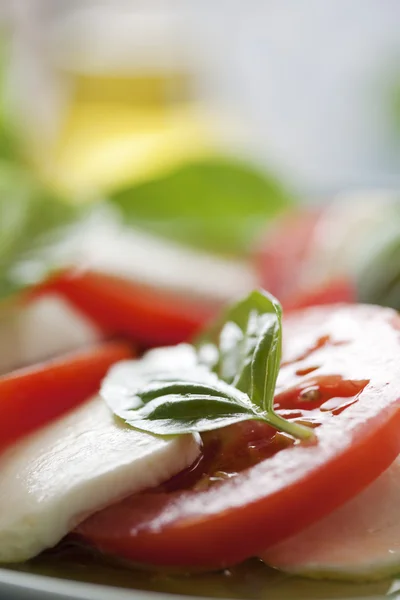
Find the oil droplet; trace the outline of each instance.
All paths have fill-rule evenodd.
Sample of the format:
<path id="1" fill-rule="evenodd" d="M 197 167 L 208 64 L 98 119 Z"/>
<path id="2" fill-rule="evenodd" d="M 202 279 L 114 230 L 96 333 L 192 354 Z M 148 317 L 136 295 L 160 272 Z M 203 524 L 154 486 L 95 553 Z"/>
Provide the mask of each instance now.
<path id="1" fill-rule="evenodd" d="M 319 401 L 321 397 L 321 393 L 318 387 L 319 386 L 310 386 L 310 387 L 303 389 L 299 395 L 299 398 L 303 401 L 310 402 L 314 402 Z"/>

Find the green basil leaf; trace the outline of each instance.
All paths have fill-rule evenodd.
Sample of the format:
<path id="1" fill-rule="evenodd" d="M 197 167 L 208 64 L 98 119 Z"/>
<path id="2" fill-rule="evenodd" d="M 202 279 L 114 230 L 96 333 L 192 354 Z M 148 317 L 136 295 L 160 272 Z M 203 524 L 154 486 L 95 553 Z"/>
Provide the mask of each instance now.
<path id="1" fill-rule="evenodd" d="M 121 362 L 113 366 L 103 382 L 100 393 L 114 414 L 133 427 L 158 435 L 167 435 L 207 431 L 241 421 L 251 419 L 262 420 L 276 428 L 301 439 L 313 437 L 312 431 L 302 426 L 289 422 L 275 414 L 273 407 L 273 397 L 281 356 L 281 311 L 279 303 L 271 296 L 261 291 L 257 291 L 228 311 L 227 315 L 206 334 L 196 347 L 186 344 L 152 350 L 138 360 Z"/>
<path id="2" fill-rule="evenodd" d="M 199 364 L 195 350 L 190 344 L 181 344 L 175 347 L 159 348 L 149 351 L 140 360 L 123 361 L 113 366 L 102 384 L 101 393 L 113 412 L 122 418 L 130 418 L 129 411 L 139 408 L 143 403 L 140 399 L 140 393 L 146 393 L 150 386 L 158 386 L 163 387 L 167 384 L 176 384 L 185 383 L 195 385 L 213 385 L 218 383 L 218 377 L 204 366 Z"/>
<path id="3" fill-rule="evenodd" d="M 208 430 L 224 426 L 241 420 L 259 418 L 259 414 L 254 408 L 246 395 L 222 381 L 205 367 L 199 363 L 195 349 L 186 343 L 175 347 L 161 348 L 150 351 L 140 360 L 122 362 L 112 367 L 102 386 L 101 394 L 113 412 L 133 427 L 153 433 L 166 435 Z"/>
<path id="4" fill-rule="evenodd" d="M 242 254 L 250 249 L 256 236 L 262 229 L 267 221 L 292 205 L 292 199 L 276 179 L 239 162 L 220 158 L 215 158 L 181 166 L 172 172 L 144 183 L 131 185 L 111 194 L 110 202 L 121 211 L 125 223 L 130 224 L 186 244 L 225 254 Z"/>
<path id="5" fill-rule="evenodd" d="M 139 360 L 123 361 L 113 366 L 102 385 L 101 393 L 115 414 L 129 420 L 132 416 L 129 411 L 138 409 L 146 403 L 160 396 L 185 394 L 200 395 L 209 394 L 227 399 L 231 399 L 244 406 L 252 407 L 246 395 L 222 381 L 204 365 L 200 364 L 195 348 L 188 344 L 181 344 L 177 346 L 154 349 L 148 352 Z"/>
<path id="6" fill-rule="evenodd" d="M 279 368 L 281 353 L 280 343 L 281 333 L 281 312 L 280 305 L 273 296 L 261 290 L 257 290 L 228 310 L 215 324 L 198 339 L 197 344 L 200 361 L 205 364 L 223 380 L 231 384 L 249 395 L 257 406 L 264 408 L 264 393 L 257 377 L 258 371 L 262 372 L 262 377 L 268 379 L 272 375 L 270 388 L 266 391 L 272 394 L 275 387 L 277 372 Z M 263 358 L 274 360 L 275 369 L 267 374 L 260 364 Z M 257 370 L 253 366 L 253 360 L 257 354 Z M 269 334 L 272 328 L 274 335 Z"/>
<path id="7" fill-rule="evenodd" d="M 270 300 L 275 311 L 271 314 L 263 315 L 260 319 L 260 329 L 256 347 L 255 346 L 251 364 L 251 383 L 250 396 L 254 402 L 268 412 L 273 410 L 273 401 L 275 388 L 280 366 L 282 350 L 282 333 L 281 308 L 277 301 L 271 297 Z"/>
<path id="8" fill-rule="evenodd" d="M 279 302 L 270 294 L 262 290 L 255 290 L 246 298 L 231 308 L 207 331 L 197 341 L 200 362 L 206 365 L 222 379 L 248 395 L 254 407 L 263 410 L 265 419 L 271 425 L 296 437 L 312 437 L 312 432 L 301 426 L 288 422 L 277 415 L 273 408 L 274 393 L 280 365 L 282 349 L 282 311 Z"/>
<path id="9" fill-rule="evenodd" d="M 64 202 L 53 193 L 44 187 L 33 177 L 24 170 L 13 164 L 0 161 L 0 300 L 17 292 L 25 287 L 41 281 L 60 266 L 60 261 L 52 250 L 67 234 L 70 227 L 80 219 L 81 211 L 75 207 Z"/>
<path id="10" fill-rule="evenodd" d="M 259 415 L 248 408 L 209 394 L 188 396 L 184 394 L 180 395 L 161 396 L 137 411 L 135 417 L 126 421 L 135 428 L 159 435 L 173 435 L 208 431 L 227 426 L 245 420 L 260 419 Z"/>
<path id="11" fill-rule="evenodd" d="M 5 75 L 8 58 L 7 53 L 9 49 L 6 39 L 3 35 L 0 39 L 0 302 L 25 287 L 43 280 L 51 272 L 59 267 L 59 261 L 51 250 L 62 239 L 66 227 L 76 220 L 79 212 L 77 208 L 65 202 L 38 180 L 30 171 L 23 158 L 24 152 L 21 136 L 12 113 L 12 107 L 7 105 L 5 90 Z"/>
<path id="12" fill-rule="evenodd" d="M 382 199 L 387 200 L 391 199 L 391 203 L 385 205 L 385 210 L 381 215 L 381 219 L 377 224 L 376 220 L 371 236 L 361 242 L 358 260 L 354 270 L 354 274 L 358 295 L 358 301 L 363 302 L 388 306 L 400 311 L 400 238 L 398 225 L 400 217 L 400 196 L 394 193 L 390 195 L 382 195 Z"/>
<path id="13" fill-rule="evenodd" d="M 18 163 L 22 162 L 22 156 L 20 139 L 20 135 L 17 129 L 14 118 L 12 117 L 11 112 L 7 106 L 5 89 L 6 85 L 6 73 L 10 58 L 10 45 L 9 40 L 4 31 L 0 29 L 0 159 Z"/>

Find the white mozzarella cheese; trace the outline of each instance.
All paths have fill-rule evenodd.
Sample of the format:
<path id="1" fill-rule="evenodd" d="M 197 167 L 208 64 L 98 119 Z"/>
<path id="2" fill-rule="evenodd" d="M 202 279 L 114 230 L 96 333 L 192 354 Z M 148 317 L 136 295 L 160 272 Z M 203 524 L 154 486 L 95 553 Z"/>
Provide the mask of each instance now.
<path id="1" fill-rule="evenodd" d="M 243 261 L 215 256 L 209 253 L 193 250 L 134 229 L 122 232 L 115 232 L 115 238 L 110 234 L 110 239 L 107 244 L 102 238 L 93 239 L 93 245 L 89 246 L 90 239 L 86 239 L 88 264 L 90 268 L 102 272 L 120 276 L 137 282 L 189 296 L 202 298 L 212 301 L 231 301 L 257 286 L 258 279 L 251 266 Z"/>
<path id="2" fill-rule="evenodd" d="M 373 580 L 399 573 L 400 567 L 400 457 L 374 482 L 356 497 L 326 517 L 294 536 L 270 548 L 260 555 L 262 560 L 273 567 L 295 574 L 323 578 L 330 578 L 354 580 Z"/>
<path id="3" fill-rule="evenodd" d="M 94 214 L 91 220 L 85 222 L 84 227 L 78 228 L 63 249 L 63 259 L 67 264 L 76 264 L 83 268 L 120 277 L 160 289 L 210 301 L 230 301 L 246 293 L 258 285 L 258 276 L 248 261 L 220 257 L 207 252 L 195 250 L 131 227 L 124 227 L 116 213 L 108 208 Z"/>
<path id="4" fill-rule="evenodd" d="M 4 373 L 13 369 L 33 363 L 74 350 L 99 340 L 101 336 L 100 332 L 96 327 L 64 300 L 54 295 L 47 295 L 18 308 L 4 309 L 0 313 L 0 373 Z"/>
<path id="5" fill-rule="evenodd" d="M 191 435 L 180 436 L 166 440 L 143 433 L 117 423 L 104 402 L 98 396 L 70 413 L 12 446 L 0 456 L 0 562 L 14 562 L 29 559 L 45 549 L 53 546 L 87 516 L 129 495 L 157 485 L 191 464 L 199 454 L 199 438 Z"/>

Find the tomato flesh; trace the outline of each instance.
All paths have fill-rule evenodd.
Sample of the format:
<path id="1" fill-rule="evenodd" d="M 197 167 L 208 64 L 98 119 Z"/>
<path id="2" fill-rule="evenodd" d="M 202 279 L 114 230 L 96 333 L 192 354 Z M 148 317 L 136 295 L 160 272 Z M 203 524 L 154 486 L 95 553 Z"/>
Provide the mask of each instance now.
<path id="1" fill-rule="evenodd" d="M 131 339 L 145 348 L 163 345 L 172 345 L 189 339 L 212 317 L 217 313 L 220 307 L 216 304 L 169 294 L 155 289 L 147 288 L 139 283 L 95 272 L 67 272 L 42 286 L 42 292 L 51 291 L 59 293 L 94 322 L 108 335 L 122 335 Z"/>
<path id="2" fill-rule="evenodd" d="M 94 515 L 78 527 L 76 535 L 104 552 L 118 555 L 132 561 L 165 566 L 214 569 L 238 563 L 302 529 L 330 512 L 358 493 L 388 467 L 400 451 L 400 373 L 398 367 L 400 359 L 400 320 L 394 311 L 377 307 L 340 305 L 333 307 L 320 307 L 291 314 L 284 322 L 284 356 L 276 390 L 275 407 L 286 418 L 306 423 L 315 429 L 316 441 L 312 444 L 296 442 L 263 426 L 245 424 L 205 435 L 204 461 L 160 489 L 129 498 Z"/>
<path id="3" fill-rule="evenodd" d="M 29 367 L 17 370 L 0 377 L 0 450 L 80 404 L 98 391 L 100 383 L 110 366 L 115 362 L 132 356 L 132 349 L 125 343 L 109 342 Z"/>

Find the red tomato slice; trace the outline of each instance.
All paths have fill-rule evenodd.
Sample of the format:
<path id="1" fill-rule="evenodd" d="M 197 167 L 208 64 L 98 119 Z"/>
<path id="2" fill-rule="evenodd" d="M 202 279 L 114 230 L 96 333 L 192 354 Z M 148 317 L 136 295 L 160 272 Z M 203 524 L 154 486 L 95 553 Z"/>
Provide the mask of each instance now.
<path id="1" fill-rule="evenodd" d="M 356 303 L 357 295 L 356 287 L 349 277 L 337 277 L 323 284 L 312 284 L 309 289 L 305 289 L 302 281 L 304 273 L 311 268 L 309 258 L 319 250 L 315 246 L 314 232 L 317 224 L 322 214 L 321 210 L 290 213 L 279 220 L 261 247 L 256 253 L 255 260 L 263 287 L 268 290 L 279 298 L 285 311 L 325 304 L 331 304 L 339 302 Z"/>
<path id="2" fill-rule="evenodd" d="M 214 304 L 176 296 L 160 291 L 147 288 L 137 283 L 119 278 L 93 272 L 75 272 L 66 274 L 46 284 L 42 289 L 48 289 L 59 293 L 68 299 L 77 309 L 90 318 L 108 334 L 119 334 L 130 337 L 136 342 L 145 347 L 175 344 L 189 339 L 212 317 L 218 312 L 219 306 Z"/>
<path id="3" fill-rule="evenodd" d="M 282 304 L 285 311 L 296 310 L 313 306 L 346 302 L 347 303 L 356 303 L 356 291 L 355 286 L 351 283 L 350 279 L 341 278 L 332 281 L 328 284 L 320 287 L 311 289 L 309 292 L 300 294 L 292 297 Z"/>
<path id="4" fill-rule="evenodd" d="M 322 211 L 306 211 L 290 213 L 277 220 L 274 226 L 269 231 L 267 236 L 255 253 L 255 262 L 259 273 L 262 286 L 276 296 L 283 303 L 290 297 L 299 293 L 298 284 L 299 272 L 308 255 L 313 239 L 313 233 Z"/>
<path id="5" fill-rule="evenodd" d="M 113 363 L 132 356 L 132 351 L 126 343 L 108 342 L 82 351 L 69 354 L 59 358 L 14 371 L 0 378 L 0 450 L 25 435 L 42 426 L 83 402 L 98 391 L 100 382 Z"/>
<path id="6" fill-rule="evenodd" d="M 400 319 L 394 311 L 372 306 L 338 305 L 333 307 L 321 307 L 290 314 L 284 322 L 284 357 L 278 381 L 275 405 L 278 412 L 287 418 L 307 423 L 315 427 L 316 441 L 313 445 L 296 442 L 268 428 L 263 431 L 259 423 L 251 433 L 248 424 L 237 427 L 236 444 L 232 429 L 209 433 L 205 438 L 206 452 L 202 462 L 168 486 L 129 498 L 94 515 L 78 527 L 77 535 L 102 551 L 120 556 L 132 561 L 165 566 L 220 568 L 237 563 L 298 531 L 327 514 L 359 492 L 388 467 L 400 451 Z M 215 439 L 222 449 L 218 454 L 210 450 Z"/>

